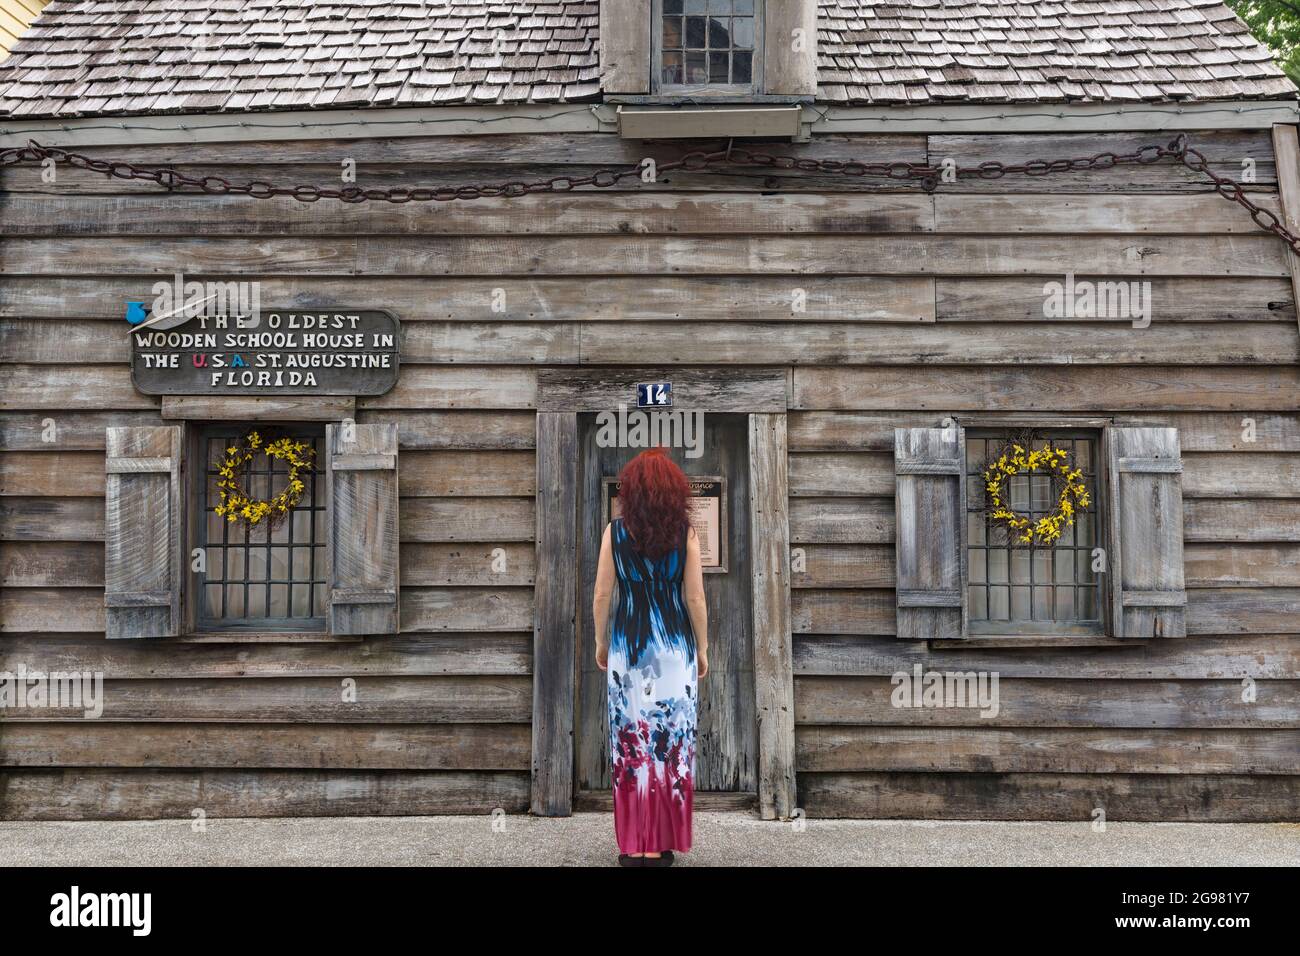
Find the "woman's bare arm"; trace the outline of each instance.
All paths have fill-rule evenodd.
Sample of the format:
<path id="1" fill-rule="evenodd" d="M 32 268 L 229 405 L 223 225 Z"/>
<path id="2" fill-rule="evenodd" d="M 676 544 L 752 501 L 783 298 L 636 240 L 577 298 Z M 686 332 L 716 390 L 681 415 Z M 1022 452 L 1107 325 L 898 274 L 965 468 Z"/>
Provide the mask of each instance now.
<path id="1" fill-rule="evenodd" d="M 698 677 L 704 677 L 708 670 L 707 602 L 705 597 L 699 539 L 692 527 L 688 532 L 683 584 L 685 601 L 695 637 L 698 661 Z"/>
<path id="2" fill-rule="evenodd" d="M 613 558 L 610 526 L 608 524 L 603 533 L 593 596 L 593 616 L 595 635 L 596 662 L 603 671 L 607 664 L 609 644 L 608 631 L 608 613 L 616 578 L 616 571 Z"/>

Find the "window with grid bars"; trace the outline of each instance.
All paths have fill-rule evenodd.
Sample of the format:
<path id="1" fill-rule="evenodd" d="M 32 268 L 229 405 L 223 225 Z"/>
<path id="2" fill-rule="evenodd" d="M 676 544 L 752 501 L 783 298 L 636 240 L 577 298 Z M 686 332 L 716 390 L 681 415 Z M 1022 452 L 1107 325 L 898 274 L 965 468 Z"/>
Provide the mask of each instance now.
<path id="1" fill-rule="evenodd" d="M 661 91 L 698 90 L 743 93 L 754 92 L 760 67 L 759 37 L 762 0 L 656 0 L 654 37 L 657 89 Z"/>
<path id="2" fill-rule="evenodd" d="M 1067 449 L 1093 495 L 1090 507 L 1077 513 L 1074 526 L 1064 528 L 1060 540 L 1049 544 L 1021 543 L 1000 523 L 988 518 L 983 471 L 1013 435 L 1009 430 L 971 430 L 966 433 L 968 537 L 968 624 L 972 633 L 1103 633 L 1104 608 L 1101 577 L 1093 571 L 1093 550 L 1102 546 L 1099 532 L 1102 501 L 1097 462 L 1100 434 L 1085 430 L 1036 430 L 1030 445 L 1034 449 L 1050 446 Z M 1012 477 L 1007 488 L 1010 508 L 1033 521 L 1051 513 L 1057 504 L 1051 476 L 1035 474 Z"/>
<path id="3" fill-rule="evenodd" d="M 198 622 L 201 630 L 248 628 L 267 630 L 316 630 L 324 628 L 326 608 L 326 515 L 323 430 L 310 428 L 266 429 L 262 433 L 270 440 L 286 435 L 296 440 L 310 441 L 317 452 L 312 473 L 302 476 L 307 488 L 297 506 L 278 523 L 262 523 L 251 528 L 244 522 L 230 522 L 214 510 L 220 501 L 216 487 L 217 470 L 228 448 L 242 440 L 249 428 L 232 426 L 205 428 L 199 439 L 204 468 L 195 470 L 200 483 L 195 498 L 201 510 L 198 528 L 206 554 L 206 571 L 199 575 Z M 254 499 L 268 499 L 282 490 L 287 478 L 288 464 L 259 455 L 246 465 L 240 477 L 242 488 Z"/>

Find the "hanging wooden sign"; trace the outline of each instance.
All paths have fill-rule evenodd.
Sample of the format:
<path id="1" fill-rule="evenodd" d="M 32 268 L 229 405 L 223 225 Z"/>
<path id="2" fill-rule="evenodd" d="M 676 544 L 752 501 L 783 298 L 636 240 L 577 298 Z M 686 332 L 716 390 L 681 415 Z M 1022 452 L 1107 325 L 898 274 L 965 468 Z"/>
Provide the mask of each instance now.
<path id="1" fill-rule="evenodd" d="M 700 543 L 702 569 L 706 572 L 722 573 L 727 571 L 727 522 L 726 479 L 718 476 L 701 477 L 688 475 L 691 496 L 688 500 L 688 517 Z M 618 499 L 619 480 L 611 477 L 603 479 L 603 519 L 607 523 L 621 514 Z"/>
<path id="2" fill-rule="evenodd" d="M 130 332 L 132 381 L 140 393 L 157 395 L 380 395 L 395 386 L 399 369 L 400 329 L 396 316 L 385 310 L 262 310 L 258 321 L 238 316 L 196 316 L 170 328 L 153 328 L 146 322 Z"/>

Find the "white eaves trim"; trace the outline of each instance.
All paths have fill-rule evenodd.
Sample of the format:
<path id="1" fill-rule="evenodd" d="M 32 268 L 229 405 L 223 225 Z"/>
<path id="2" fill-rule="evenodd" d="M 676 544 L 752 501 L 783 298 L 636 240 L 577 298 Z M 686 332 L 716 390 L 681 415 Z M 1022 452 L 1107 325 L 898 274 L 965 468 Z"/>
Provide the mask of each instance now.
<path id="1" fill-rule="evenodd" d="M 450 106 L 426 108 L 124 116 L 55 120 L 26 120 L 20 117 L 0 118 L 0 147 L 23 145 L 29 140 L 64 148 L 98 145 L 348 139 L 416 136 L 554 133 L 617 133 L 619 127 L 616 104 L 559 104 L 547 106 Z M 858 132 L 938 133 L 1083 132 L 1266 128 L 1300 121 L 1300 108 L 1295 100 L 1170 104 L 1056 104 L 853 107 L 837 107 L 815 104 L 803 106 L 804 135 Z"/>

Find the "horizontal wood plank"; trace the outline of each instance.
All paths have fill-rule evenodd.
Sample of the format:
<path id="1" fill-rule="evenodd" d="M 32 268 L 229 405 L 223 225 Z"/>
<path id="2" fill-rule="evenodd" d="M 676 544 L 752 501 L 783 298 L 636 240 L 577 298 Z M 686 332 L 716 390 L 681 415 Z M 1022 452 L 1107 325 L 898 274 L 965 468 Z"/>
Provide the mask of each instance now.
<path id="1" fill-rule="evenodd" d="M 535 414 L 527 411 L 512 412 L 438 411 L 366 410 L 357 415 L 358 423 L 392 422 L 399 426 L 399 447 L 402 451 L 413 450 L 479 449 L 525 450 L 534 448 L 536 431 Z"/>
<path id="2" fill-rule="evenodd" d="M 1185 368 L 1151 365 L 1147 366 L 1062 368 L 1037 366 L 972 368 L 954 367 L 796 367 L 793 371 L 793 410 L 860 410 L 864 411 L 929 410 L 946 413 L 981 411 L 986 408 L 1076 411 L 1097 407 L 1101 395 L 1113 411 L 1240 411 L 1251 416 L 1277 410 L 1291 415 L 1300 404 L 1300 368 L 1281 366 L 1270 368 Z"/>
<path id="3" fill-rule="evenodd" d="M 1111 645 L 1103 647 L 1038 647 L 1029 652 L 1015 648 L 979 648 L 951 645 L 928 646 L 924 641 L 901 641 L 891 636 L 795 635 L 794 666 L 797 675 L 889 676 L 911 672 L 918 663 L 925 670 L 998 672 L 1002 677 L 1063 678 L 1082 680 L 1203 679 L 1300 679 L 1300 642 L 1295 635 L 1252 634 L 1227 636 L 1192 636 L 1177 640 Z"/>
<path id="4" fill-rule="evenodd" d="M 782 276 L 673 275 L 441 278 L 350 276 L 256 276 L 263 301 L 306 309 L 334 307 L 338 302 L 382 302 L 405 322 L 515 322 L 569 321 L 598 318 L 604 321 L 790 321 L 933 322 L 935 318 L 935 278 L 902 276 Z M 0 277 L 0 318 L 82 318 L 121 322 L 124 301 L 151 301 L 154 277 Z M 1253 292 L 1241 291 L 1240 300 L 1258 303 L 1265 289 L 1283 280 L 1224 280 L 1254 283 Z M 1257 307 L 1247 314 L 1267 320 Z"/>
<path id="5" fill-rule="evenodd" d="M 796 720 L 802 724 L 844 724 L 922 726 L 1149 728 L 1269 728 L 1294 729 L 1294 704 L 1300 680 L 1257 681 L 1257 700 L 1243 702 L 1241 681 L 1196 680 L 1192 681 L 1094 680 L 999 678 L 996 712 L 978 707 L 893 706 L 893 694 L 905 690 L 888 677 L 795 677 Z"/>
<path id="6" fill-rule="evenodd" d="M 528 723 L 531 715 L 531 679 L 526 676 L 442 676 L 434 677 L 356 677 L 354 690 L 346 678 L 170 679 L 104 680 L 101 721 L 348 723 Z M 8 721 L 84 720 L 85 705 L 37 708 L 13 708 L 5 714 Z"/>
<path id="7" fill-rule="evenodd" d="M 100 672 L 110 679 L 163 679 L 308 677 L 417 676 L 526 675 L 532 672 L 532 631 L 516 633 L 449 633 L 376 636 L 341 644 L 187 643 L 182 648 L 169 641 L 105 641 L 100 634 L 12 634 L 0 639 L 0 670 Z"/>
<path id="8" fill-rule="evenodd" d="M 402 452 L 399 471 L 399 491 L 403 497 L 508 496 L 532 496 L 536 494 L 535 457 L 532 451 L 419 451 Z"/>
<path id="9" fill-rule="evenodd" d="M 5 789 L 0 794 L 0 816 L 7 820 L 188 819 L 197 807 L 210 819 L 282 816 L 377 816 L 488 812 L 497 808 L 522 813 L 528 805 L 529 775 L 519 771 L 350 772 L 326 770 L 146 770 L 96 769 L 50 770 L 33 768 L 5 772 Z"/>
<path id="10" fill-rule="evenodd" d="M 536 533 L 535 502 L 530 498 L 411 498 L 401 500 L 399 510 L 402 542 L 476 542 L 501 543 L 533 541 Z"/>
<path id="11" fill-rule="evenodd" d="M 1300 730 L 1136 730 L 1040 728 L 999 729 L 803 726 L 796 733 L 797 768 L 801 771 L 830 772 L 871 771 L 1001 773 L 1300 774 Z"/>
<path id="12" fill-rule="evenodd" d="M 1078 820 L 1080 827 L 1092 822 L 1098 809 L 1104 810 L 1107 821 L 1196 822 L 1257 822 L 1300 821 L 1300 776 L 1128 774 L 806 773 L 799 775 L 799 805 L 811 818 L 862 817 L 879 819 L 1042 820 Z"/>
<path id="13" fill-rule="evenodd" d="M 400 620 L 403 633 L 431 631 L 517 631 L 529 628 L 533 621 L 534 605 L 532 589 L 525 587 L 403 587 L 400 593 Z"/>
<path id="14" fill-rule="evenodd" d="M 1259 453 L 1300 452 L 1300 414 L 1281 412 L 1264 413 L 1248 412 L 1231 413 L 1154 411 L 1145 413 L 1076 409 L 1072 413 L 1084 418 L 1113 419 L 1116 424 L 1177 427 L 1183 452 L 1236 452 Z M 895 427 L 936 427 L 946 415 L 935 411 L 793 411 L 789 416 L 791 452 L 893 451 Z M 1049 411 L 978 411 L 980 421 L 1040 419 L 1048 426 L 1055 416 Z"/>
<path id="15" fill-rule="evenodd" d="M 0 766 L 11 768 L 36 767 L 176 768 L 248 769 L 252 768 L 362 770 L 528 770 L 531 738 L 527 724 L 357 725 L 133 724 L 128 732 L 114 724 L 88 721 L 80 723 L 15 723 L 6 728 Z"/>
<path id="16" fill-rule="evenodd" d="M 399 565 L 402 586 L 513 586 L 534 584 L 536 555 L 533 544 L 427 544 L 407 543 L 402 545 Z"/>
<path id="17" fill-rule="evenodd" d="M 147 238 L 121 237 L 108 244 L 97 238 L 42 238 L 6 245 L 0 258 L 0 274 L 12 276 L 186 274 L 373 275 L 559 275 L 573 272 L 575 263 L 599 263 L 602 274 L 834 274 L 846 272 L 873 275 L 1000 275 L 1221 276 L 1285 277 L 1289 274 L 1283 245 L 1262 230 L 1252 235 L 1192 236 L 968 236 L 911 234 L 892 236 L 827 235 L 805 236 L 512 236 L 396 237 L 373 236 L 213 238 L 185 237 Z"/>

